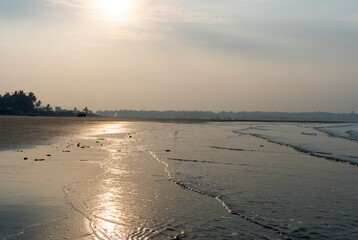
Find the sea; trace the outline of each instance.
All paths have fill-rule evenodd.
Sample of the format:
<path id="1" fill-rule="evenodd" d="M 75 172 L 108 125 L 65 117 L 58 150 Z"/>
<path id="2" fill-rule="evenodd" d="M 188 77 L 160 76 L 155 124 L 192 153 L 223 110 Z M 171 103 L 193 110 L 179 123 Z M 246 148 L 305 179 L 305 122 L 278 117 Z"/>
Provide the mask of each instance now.
<path id="1" fill-rule="evenodd" d="M 220 122 L 181 122 L 176 123 L 144 122 L 108 122 L 103 125 L 101 134 L 90 136 L 100 142 L 109 155 L 101 164 L 103 173 L 91 179 L 66 185 L 64 189 L 66 200 L 75 210 L 83 215 L 89 222 L 89 231 L 93 232 L 93 238 L 102 239 L 358 239 L 358 124 L 343 123 L 294 123 Z"/>

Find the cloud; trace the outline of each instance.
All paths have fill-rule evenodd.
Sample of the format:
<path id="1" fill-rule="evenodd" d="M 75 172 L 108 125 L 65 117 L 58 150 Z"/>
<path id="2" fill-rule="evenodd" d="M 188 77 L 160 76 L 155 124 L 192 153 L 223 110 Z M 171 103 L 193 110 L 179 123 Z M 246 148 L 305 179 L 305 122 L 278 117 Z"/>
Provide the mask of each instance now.
<path id="1" fill-rule="evenodd" d="M 131 0 L 135 2 L 136 7 L 133 13 L 133 21 L 112 23 L 105 26 L 108 28 L 104 37 L 111 40 L 120 40 L 137 42 L 141 41 L 158 42 L 172 42 L 177 41 L 181 38 L 175 32 L 180 31 L 183 26 L 192 24 L 199 25 L 214 26 L 218 24 L 229 24 L 230 20 L 210 9 L 205 8 L 205 4 L 198 4 L 194 5 L 184 0 L 172 0 L 169 2 L 165 0 Z M 95 0 L 46 0 L 53 6 L 64 6 L 71 8 L 83 17 L 88 17 L 97 20 L 104 20 L 95 13 L 94 4 Z"/>
<path id="2" fill-rule="evenodd" d="M 123 29 L 118 29 L 111 31 L 108 35 L 110 39 L 118 40 L 131 41 L 135 42 L 144 41 L 149 42 L 147 41 L 153 42 L 157 42 L 164 41 L 168 42 L 170 41 L 174 41 L 173 39 L 168 36 L 164 34 L 152 33 L 154 32 L 146 31 L 133 30 Z"/>
<path id="3" fill-rule="evenodd" d="M 196 9 L 192 9 L 182 5 L 178 4 L 154 4 L 149 1 L 143 6 L 142 5 L 143 15 L 148 19 L 152 21 L 162 22 L 171 23 L 169 22 L 176 23 L 199 23 L 203 24 L 224 23 L 228 23 L 231 21 L 223 16 L 217 15 L 211 12 L 207 11 L 203 11 Z"/>
<path id="4" fill-rule="evenodd" d="M 80 8 L 86 8 L 88 5 L 88 1 L 82 0 L 48 0 L 48 2 L 52 5 L 63 5 L 71 7 Z"/>
<path id="5" fill-rule="evenodd" d="M 138 17 L 146 20 L 158 22 L 166 22 L 203 23 L 211 24 L 214 23 L 226 23 L 231 21 L 223 16 L 219 16 L 211 12 L 194 9 L 188 6 L 184 6 L 183 1 L 177 0 L 173 0 L 168 3 L 168 1 L 156 0 L 133 0 L 137 6 L 137 11 L 139 12 Z M 94 0 L 46 0 L 52 5 L 62 5 L 75 8 L 93 9 L 93 4 Z"/>

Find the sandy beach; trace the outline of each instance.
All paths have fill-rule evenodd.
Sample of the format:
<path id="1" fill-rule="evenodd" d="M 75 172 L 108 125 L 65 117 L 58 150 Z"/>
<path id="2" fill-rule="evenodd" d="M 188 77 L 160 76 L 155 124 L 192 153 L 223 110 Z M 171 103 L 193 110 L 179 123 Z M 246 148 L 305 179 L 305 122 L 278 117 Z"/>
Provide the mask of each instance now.
<path id="1" fill-rule="evenodd" d="M 101 125 L 98 120 L 85 121 L 74 118 L 58 118 L 8 117 L 2 116 L 0 120 L 0 160 L 0 239 L 40 239 L 79 238 L 86 237 L 89 232 L 86 225 L 84 216 L 74 210 L 66 200 L 63 188 L 67 184 L 88 179 L 101 173 L 100 163 L 106 156 L 106 152 L 99 147 L 103 141 L 92 138 L 84 137 L 99 131 Z"/>
<path id="2" fill-rule="evenodd" d="M 107 119 L 0 117 L 1 134 L 0 169 L 0 239 L 204 239 L 354 239 L 358 238 L 357 171 L 358 157 L 356 136 L 358 125 L 354 124 L 222 122 L 188 122 L 122 121 Z"/>

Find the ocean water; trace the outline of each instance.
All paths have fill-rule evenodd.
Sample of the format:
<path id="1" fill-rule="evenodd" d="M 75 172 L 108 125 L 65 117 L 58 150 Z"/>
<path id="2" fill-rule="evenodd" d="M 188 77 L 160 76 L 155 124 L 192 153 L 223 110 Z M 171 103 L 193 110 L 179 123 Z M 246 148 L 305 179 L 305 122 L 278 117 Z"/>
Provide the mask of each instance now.
<path id="1" fill-rule="evenodd" d="M 67 201 L 90 222 L 90 229 L 95 237 L 101 239 L 354 239 L 358 239 L 358 160 L 357 125 L 286 123 L 196 123 L 192 124 L 176 123 L 107 123 L 108 131 L 100 136 L 96 136 L 108 152 L 108 157 L 102 164 L 103 174 L 85 182 L 78 182 L 65 187 Z"/>

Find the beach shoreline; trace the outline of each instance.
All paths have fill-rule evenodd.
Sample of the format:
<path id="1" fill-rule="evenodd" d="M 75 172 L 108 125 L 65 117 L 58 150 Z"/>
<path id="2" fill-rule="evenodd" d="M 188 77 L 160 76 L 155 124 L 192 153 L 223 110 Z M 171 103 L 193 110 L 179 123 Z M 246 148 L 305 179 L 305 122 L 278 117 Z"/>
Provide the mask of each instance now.
<path id="1" fill-rule="evenodd" d="M 355 200 L 358 189 L 354 184 L 357 176 L 356 168 L 343 162 L 329 161 L 332 157 L 354 161 L 358 158 L 356 144 L 351 138 L 356 136 L 358 126 L 343 124 L 264 123 L 166 122 L 128 122 L 88 119 L 25 118 L 19 118 L 6 127 L 25 139 L 30 139 L 27 135 L 32 133 L 39 141 L 32 144 L 13 144 L 11 150 L 3 148 L 0 152 L 0 239 L 117 239 L 140 238 L 171 239 L 243 239 L 266 238 L 276 239 L 299 238 L 340 238 L 345 235 L 350 239 L 356 239 L 357 204 Z M 2 140 L 13 137 L 1 135 Z M 318 153 L 331 158 L 318 157 Z M 299 151 L 298 146 L 304 147 L 304 151 Z"/>
<path id="2" fill-rule="evenodd" d="M 65 237 L 79 239 L 91 235 L 90 228 L 85 224 L 86 220 L 84 216 L 74 210 L 67 201 L 64 187 L 75 182 L 82 182 L 101 174 L 103 170 L 100 165 L 107 155 L 106 151 L 102 148 L 103 142 L 94 135 L 90 136 L 97 131 L 101 124 L 99 121 L 86 121 L 74 119 L 37 118 L 25 117 L 1 117 L 0 121 L 2 128 L 0 158 L 0 239 L 56 239 Z M 6 140 L 9 144 L 3 144 Z"/>

